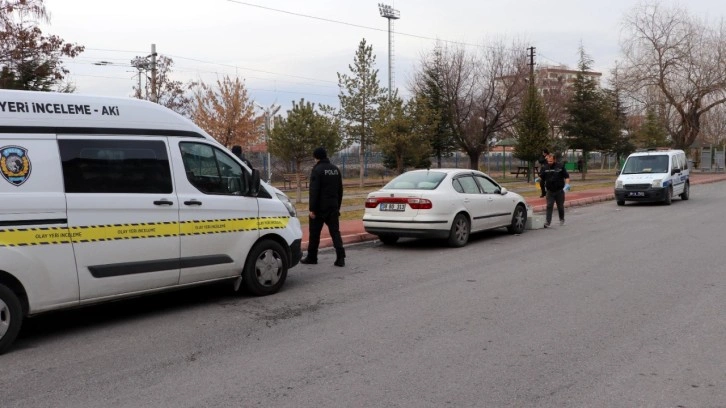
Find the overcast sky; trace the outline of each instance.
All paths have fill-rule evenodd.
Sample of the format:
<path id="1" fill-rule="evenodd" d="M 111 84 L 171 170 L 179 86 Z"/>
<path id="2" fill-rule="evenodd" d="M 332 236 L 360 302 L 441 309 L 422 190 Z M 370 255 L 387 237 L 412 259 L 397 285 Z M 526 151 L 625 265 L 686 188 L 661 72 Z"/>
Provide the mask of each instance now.
<path id="1" fill-rule="evenodd" d="M 313 102 L 337 105 L 338 86 L 336 73 L 347 73 L 359 43 L 364 38 L 373 47 L 382 87 L 388 85 L 388 21 L 379 15 L 378 1 L 358 0 L 325 1 L 321 0 L 207 0 L 199 1 L 177 0 L 44 0 L 52 19 L 44 31 L 85 46 L 87 51 L 66 64 L 79 93 L 115 96 L 130 96 L 138 74 L 129 62 L 136 56 L 147 56 L 155 43 L 157 52 L 174 60 L 174 80 L 201 80 L 211 84 L 224 74 L 244 79 L 252 99 L 267 107 L 274 102 L 288 109 L 292 100 L 303 98 Z M 623 18 L 638 3 L 633 0 L 518 0 L 397 0 L 386 2 L 401 13 L 394 26 L 395 84 L 406 96 L 412 72 L 423 54 L 433 49 L 436 39 L 466 43 L 469 48 L 495 38 L 519 39 L 536 48 L 538 65 L 566 65 L 574 69 L 578 61 L 578 48 L 581 43 L 594 61 L 594 68 L 607 76 L 620 54 L 620 34 Z M 726 0 L 690 0 L 682 3 L 693 16 L 717 22 L 726 14 Z M 101 61 L 111 62 L 106 66 L 93 65 Z"/>

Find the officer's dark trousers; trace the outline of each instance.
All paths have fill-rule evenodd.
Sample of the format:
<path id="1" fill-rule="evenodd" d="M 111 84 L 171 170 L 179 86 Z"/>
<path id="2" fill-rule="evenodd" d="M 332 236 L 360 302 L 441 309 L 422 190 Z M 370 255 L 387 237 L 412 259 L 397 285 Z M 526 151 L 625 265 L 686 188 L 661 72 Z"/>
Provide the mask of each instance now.
<path id="1" fill-rule="evenodd" d="M 317 257 L 321 233 L 323 225 L 327 225 L 334 246 L 336 250 L 336 254 L 339 256 L 345 257 L 344 247 L 339 228 L 339 216 L 337 210 L 325 215 L 316 214 L 315 219 L 309 219 L 309 238 L 307 258 L 311 260 L 317 260 Z"/>
<path id="2" fill-rule="evenodd" d="M 554 204 L 556 204 L 560 221 L 564 221 L 565 219 L 564 203 L 565 199 L 565 192 L 562 190 L 560 190 L 555 192 L 547 191 L 546 196 L 546 223 L 549 224 L 551 223 L 552 216 Z"/>

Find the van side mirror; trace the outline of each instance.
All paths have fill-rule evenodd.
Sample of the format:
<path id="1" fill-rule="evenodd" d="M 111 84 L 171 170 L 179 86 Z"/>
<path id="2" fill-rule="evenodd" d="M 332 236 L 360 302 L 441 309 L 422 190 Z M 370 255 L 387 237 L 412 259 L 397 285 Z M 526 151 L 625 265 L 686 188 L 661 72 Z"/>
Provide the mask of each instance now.
<path id="1" fill-rule="evenodd" d="M 671 175 L 673 175 L 681 173 L 681 169 L 679 168 L 673 168 L 671 171 Z"/>
<path id="2" fill-rule="evenodd" d="M 618 176 L 621 174 L 621 170 L 616 170 L 615 175 Z"/>
<path id="3" fill-rule="evenodd" d="M 509 192 L 508 191 L 505 187 L 501 187 L 500 193 L 501 195 L 505 195 Z"/>
<path id="4" fill-rule="evenodd" d="M 246 196 L 257 197 L 260 191 L 261 186 L 261 182 L 260 173 L 258 169 L 252 169 L 251 174 L 244 171 L 242 173 L 243 185 L 245 185 L 247 189 L 244 195 Z"/>

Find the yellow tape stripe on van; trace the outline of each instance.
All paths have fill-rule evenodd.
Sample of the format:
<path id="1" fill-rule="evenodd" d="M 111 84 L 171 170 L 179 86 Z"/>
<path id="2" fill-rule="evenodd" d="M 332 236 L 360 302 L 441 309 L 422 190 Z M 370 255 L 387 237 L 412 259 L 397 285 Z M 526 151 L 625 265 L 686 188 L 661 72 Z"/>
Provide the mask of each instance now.
<path id="1" fill-rule="evenodd" d="M 41 228 L 8 229 L 0 230 L 0 247 L 10 247 L 40 245 L 98 242 L 133 239 L 144 239 L 162 237 L 187 236 L 260 230 L 281 229 L 285 228 L 289 222 L 289 217 L 264 217 L 258 218 L 203 220 L 204 221 L 168 222 L 124 224 L 117 224 L 86 226 L 67 228 L 59 227 Z"/>

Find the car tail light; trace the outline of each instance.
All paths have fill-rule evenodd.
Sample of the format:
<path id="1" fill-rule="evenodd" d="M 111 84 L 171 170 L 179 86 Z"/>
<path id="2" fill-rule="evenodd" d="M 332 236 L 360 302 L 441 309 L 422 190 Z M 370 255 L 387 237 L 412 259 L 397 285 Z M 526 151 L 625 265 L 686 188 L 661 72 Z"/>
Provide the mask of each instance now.
<path id="1" fill-rule="evenodd" d="M 367 198 L 365 202 L 365 208 L 375 208 L 378 204 L 378 199 L 376 198 Z"/>
<path id="2" fill-rule="evenodd" d="M 427 209 L 431 209 L 432 207 L 432 203 L 431 201 L 427 199 L 413 198 L 409 198 L 408 201 L 409 206 L 413 209 L 420 210 Z"/>
<path id="3" fill-rule="evenodd" d="M 419 210 L 432 208 L 432 203 L 429 199 L 416 198 L 394 197 L 372 197 L 366 199 L 365 204 L 365 208 L 375 208 L 381 203 L 404 203 L 409 205 L 413 209 Z"/>

